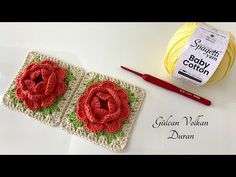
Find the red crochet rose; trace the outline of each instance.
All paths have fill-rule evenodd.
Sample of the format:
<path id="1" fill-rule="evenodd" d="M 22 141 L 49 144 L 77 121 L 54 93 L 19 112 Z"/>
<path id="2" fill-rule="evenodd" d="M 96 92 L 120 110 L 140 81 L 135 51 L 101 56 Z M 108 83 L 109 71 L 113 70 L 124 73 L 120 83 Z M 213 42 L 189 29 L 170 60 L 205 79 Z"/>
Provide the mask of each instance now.
<path id="1" fill-rule="evenodd" d="M 130 112 L 130 108 L 128 104 L 128 95 L 124 90 L 120 88 L 114 83 L 110 81 L 103 81 L 103 82 L 91 84 L 86 90 L 85 94 L 80 97 L 77 102 L 77 108 L 76 115 L 78 119 L 85 123 L 85 129 L 92 132 L 98 132 L 103 130 L 109 133 L 114 133 L 121 129 L 123 121 L 128 119 Z"/>
<path id="2" fill-rule="evenodd" d="M 16 84 L 16 97 L 23 102 L 26 107 L 32 110 L 36 110 L 43 107 L 47 107 L 51 105 L 56 101 L 57 97 L 62 95 L 66 92 L 67 87 L 64 81 L 67 75 L 67 71 L 63 68 L 58 66 L 55 62 L 48 60 L 44 60 L 44 61 L 33 63 L 26 67 L 22 73 L 17 77 Z"/>

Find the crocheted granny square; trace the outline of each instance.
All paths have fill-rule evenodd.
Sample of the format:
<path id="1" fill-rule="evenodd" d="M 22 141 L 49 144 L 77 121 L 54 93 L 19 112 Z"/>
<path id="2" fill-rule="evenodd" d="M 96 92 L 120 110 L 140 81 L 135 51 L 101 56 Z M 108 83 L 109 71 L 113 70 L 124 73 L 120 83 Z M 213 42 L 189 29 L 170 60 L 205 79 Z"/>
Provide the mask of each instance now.
<path id="1" fill-rule="evenodd" d="M 11 84 L 7 91 L 4 95 L 3 100 L 3 104 L 11 109 L 19 111 L 43 123 L 47 124 L 51 126 L 57 126 L 61 123 L 61 119 L 72 97 L 83 77 L 85 72 L 82 68 L 73 66 L 55 58 L 41 54 L 37 52 L 30 52 L 27 56 L 23 65 L 16 77 Z"/>
<path id="2" fill-rule="evenodd" d="M 114 151 L 120 151 L 126 146 L 130 133 L 135 121 L 135 119 L 140 108 L 145 95 L 144 91 L 140 88 L 123 81 L 94 72 L 87 72 L 85 75 L 80 85 L 77 89 L 62 119 L 61 127 L 69 133 L 77 135 L 87 139 L 92 142 L 101 145 Z"/>

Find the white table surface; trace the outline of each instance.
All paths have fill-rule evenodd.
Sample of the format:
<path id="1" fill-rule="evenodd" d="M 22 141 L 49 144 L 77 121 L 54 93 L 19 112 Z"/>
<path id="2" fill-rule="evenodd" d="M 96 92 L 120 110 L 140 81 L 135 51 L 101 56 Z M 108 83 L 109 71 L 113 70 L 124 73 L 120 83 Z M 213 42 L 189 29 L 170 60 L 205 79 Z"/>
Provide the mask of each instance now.
<path id="1" fill-rule="evenodd" d="M 146 97 L 138 116 L 126 149 L 121 153 L 134 154 L 203 154 L 207 153 L 236 154 L 236 93 L 235 91 L 236 81 L 235 77 L 236 71 L 235 65 L 229 76 L 222 81 L 212 86 L 199 88 L 192 88 L 170 77 L 164 69 L 163 60 L 168 42 L 173 34 L 183 23 L 0 23 L 0 92 L 1 100 L 4 93 L 22 64 L 25 56 L 29 51 L 34 50 L 43 52 L 62 59 L 70 63 L 77 65 L 82 65 L 86 70 L 99 72 L 105 74 L 127 81 L 143 88 L 146 92 Z M 9 110 L 1 105 L 0 108 L 0 153 L 5 154 L 26 154 L 30 153 L 51 154 L 81 154 L 114 153 L 110 151 L 87 141 L 82 138 L 70 135 L 60 129 L 49 127 L 32 119 L 26 118 L 23 114 Z M 210 108 L 176 94 L 150 84 L 131 74 L 120 69 L 119 65 L 124 65 L 135 69 L 138 71 L 148 73 L 195 93 L 212 100 L 213 104 Z M 203 120 L 208 121 L 208 126 L 184 126 L 172 127 L 168 126 L 156 128 L 152 128 L 152 125 L 159 116 L 167 117 L 173 114 L 173 120 L 180 120 L 184 116 L 191 116 L 194 118 L 199 115 L 204 115 Z M 194 139 L 168 139 L 169 133 L 172 128 L 183 134 L 194 134 Z M 236 37 L 236 23 L 209 23 L 217 27 L 232 32 Z"/>

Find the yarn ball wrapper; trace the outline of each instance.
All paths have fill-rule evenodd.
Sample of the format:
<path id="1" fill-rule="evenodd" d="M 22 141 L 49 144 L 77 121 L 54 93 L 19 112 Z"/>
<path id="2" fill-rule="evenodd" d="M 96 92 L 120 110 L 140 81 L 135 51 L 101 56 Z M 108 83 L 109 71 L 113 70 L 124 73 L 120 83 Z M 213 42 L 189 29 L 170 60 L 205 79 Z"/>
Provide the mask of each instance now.
<path id="1" fill-rule="evenodd" d="M 189 40 L 195 30 L 200 24 L 201 23 L 194 22 L 192 23 L 188 23 L 184 24 L 179 30 L 178 29 L 171 39 L 168 45 L 165 58 L 164 65 L 166 70 L 172 77 L 177 63 L 185 46 Z M 228 32 L 229 36 L 229 41 L 226 52 L 225 53 L 218 67 L 210 78 L 204 85 L 205 86 L 210 85 L 219 81 L 226 77 L 230 71 L 234 63 L 236 55 L 236 46 L 234 38 L 232 34 Z"/>
<path id="2" fill-rule="evenodd" d="M 63 95 L 67 91 L 67 86 L 64 81 L 67 75 L 67 71 L 63 68 L 58 66 L 55 62 L 49 60 L 45 60 L 40 62 L 34 62 L 30 64 L 24 69 L 22 73 L 20 73 L 16 80 L 16 98 L 24 103 L 25 106 L 31 110 L 36 110 L 45 107 L 49 107 L 55 102 L 58 97 Z"/>
<path id="3" fill-rule="evenodd" d="M 128 103 L 129 99 L 128 94 L 124 90 L 120 88 L 114 83 L 110 81 L 103 81 L 101 82 L 93 83 L 88 87 L 83 95 L 79 98 L 77 102 L 77 106 L 76 115 L 78 119 L 84 123 L 86 130 L 94 133 L 98 132 L 103 131 L 110 133 L 114 133 L 118 131 L 122 128 L 122 122 L 128 119 L 130 114 L 130 107 Z"/>

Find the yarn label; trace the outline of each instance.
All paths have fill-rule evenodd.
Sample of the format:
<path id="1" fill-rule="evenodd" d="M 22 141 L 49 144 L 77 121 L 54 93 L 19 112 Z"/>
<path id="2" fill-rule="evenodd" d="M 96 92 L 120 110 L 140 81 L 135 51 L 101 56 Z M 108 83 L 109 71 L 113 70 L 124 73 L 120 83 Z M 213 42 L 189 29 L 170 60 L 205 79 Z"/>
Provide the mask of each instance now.
<path id="1" fill-rule="evenodd" d="M 182 80 L 193 86 L 197 87 L 202 85 L 206 83 L 211 77 L 214 73 L 221 61 L 224 55 L 228 45 L 229 41 L 229 36 L 227 32 L 224 32 L 214 28 L 202 23 L 200 24 L 193 33 L 183 50 L 177 63 L 173 75 L 174 77 Z"/>

